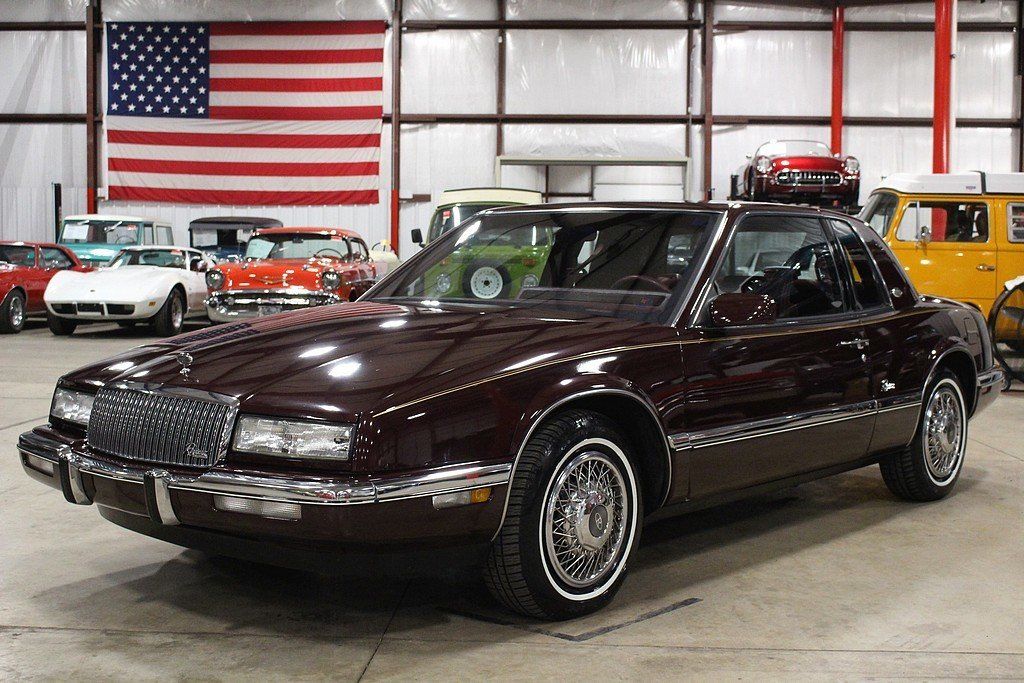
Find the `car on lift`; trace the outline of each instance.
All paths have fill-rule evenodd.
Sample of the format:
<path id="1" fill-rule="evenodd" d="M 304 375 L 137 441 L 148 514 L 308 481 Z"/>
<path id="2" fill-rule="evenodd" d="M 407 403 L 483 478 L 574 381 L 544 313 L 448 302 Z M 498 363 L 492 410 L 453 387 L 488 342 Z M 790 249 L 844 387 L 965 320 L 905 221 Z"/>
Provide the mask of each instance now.
<path id="1" fill-rule="evenodd" d="M 64 270 L 84 271 L 91 269 L 83 265 L 75 254 L 64 246 L 42 242 L 0 241 L 0 333 L 8 334 L 21 332 L 27 317 L 45 316 L 47 310 L 42 295 L 54 275 Z"/>
<path id="2" fill-rule="evenodd" d="M 731 178 L 730 199 L 790 203 L 799 203 L 850 210 L 857 206 L 860 188 L 860 163 L 854 156 L 833 154 L 828 146 L 821 142 L 805 140 L 772 140 L 761 145 L 757 149 Z"/>
<path id="3" fill-rule="evenodd" d="M 44 293 L 49 327 L 52 333 L 59 336 L 72 335 L 80 324 L 102 322 L 115 323 L 125 328 L 148 323 L 159 336 L 170 336 L 180 333 L 186 318 L 205 316 L 204 300 L 206 295 L 205 272 L 215 264 L 206 254 L 196 249 L 168 246 L 134 246 L 121 249 L 105 267 L 86 272 L 62 271 L 51 279 Z"/>
<path id="4" fill-rule="evenodd" d="M 228 216 L 198 218 L 189 223 L 189 243 L 191 247 L 200 249 L 217 261 L 240 260 L 244 254 L 246 245 L 253 231 L 259 228 L 278 227 L 284 225 L 281 221 L 272 218 Z"/>
<path id="5" fill-rule="evenodd" d="M 364 241 L 356 232 L 335 228 L 311 227 L 275 227 L 255 230 L 248 242 L 243 261 L 236 263 L 221 263 L 207 273 L 206 278 L 209 296 L 206 301 L 209 318 L 215 322 L 227 322 L 352 300 L 368 290 L 376 278 L 376 266 Z"/>
<path id="6" fill-rule="evenodd" d="M 58 243 L 74 252 L 83 263 L 95 266 L 102 266 L 109 262 L 123 247 L 145 245 L 175 245 L 171 224 L 159 219 L 127 216 L 96 214 L 69 215 L 62 220 L 59 234 Z"/>
<path id="7" fill-rule="evenodd" d="M 412 230 L 412 241 L 422 247 L 437 239 L 474 215 L 489 208 L 535 204 L 540 203 L 543 199 L 542 193 L 532 190 L 492 187 L 481 187 L 446 190 L 439 195 L 435 203 L 436 207 L 430 221 L 425 240 L 421 230 L 417 228 Z"/>
<path id="8" fill-rule="evenodd" d="M 228 325 L 152 343 L 67 373 L 56 384 L 49 420 L 19 437 L 18 448 L 24 471 L 75 504 L 96 504 L 102 517 L 129 529 L 189 547 L 281 564 L 312 562 L 319 570 L 343 559 L 378 574 L 400 558 L 441 557 L 444 566 L 468 557 L 480 563 L 491 592 L 510 609 L 541 619 L 575 618 L 610 603 L 638 551 L 643 522 L 877 463 L 892 493 L 910 501 L 937 501 L 952 492 L 964 465 L 969 419 L 996 399 L 1002 379 L 980 311 L 953 301 L 920 297 L 880 237 L 854 217 L 807 207 L 715 202 L 696 204 L 591 204 L 512 207 L 487 211 L 443 235 L 356 301 Z M 505 299 L 440 287 L 427 274 L 465 245 L 484 248 L 536 228 L 552 235 L 539 283 Z M 781 264 L 756 254 L 788 252 Z"/>

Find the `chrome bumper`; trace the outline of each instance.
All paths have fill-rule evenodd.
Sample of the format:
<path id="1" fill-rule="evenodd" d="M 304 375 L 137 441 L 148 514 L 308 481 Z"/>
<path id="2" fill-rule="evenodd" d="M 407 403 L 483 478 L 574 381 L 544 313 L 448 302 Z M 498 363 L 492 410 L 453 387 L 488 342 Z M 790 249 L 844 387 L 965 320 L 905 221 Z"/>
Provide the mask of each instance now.
<path id="1" fill-rule="evenodd" d="M 158 467 L 120 465 L 96 458 L 34 432 L 20 435 L 18 445 L 23 467 L 36 477 L 49 476 L 55 479 L 68 502 L 81 505 L 93 504 L 83 474 L 141 486 L 144 492 L 147 511 L 153 521 L 166 525 L 180 524 L 170 496 L 171 491 L 187 491 L 282 503 L 322 506 L 352 505 L 380 503 L 466 491 L 478 488 L 508 484 L 512 463 L 488 464 L 477 463 L 439 468 L 423 474 L 382 477 L 315 478 L 299 480 L 216 471 L 208 471 L 193 476 L 172 473 Z"/>
<path id="2" fill-rule="evenodd" d="M 977 378 L 978 389 L 983 391 L 997 385 L 1001 385 L 1005 380 L 1005 374 L 1001 367 L 996 366 L 984 372 L 979 374 Z"/>
<path id="3" fill-rule="evenodd" d="M 205 300 L 208 317 L 215 322 L 226 322 L 256 318 L 265 314 L 260 310 L 266 307 L 279 307 L 283 312 L 311 307 L 339 303 L 343 300 L 337 294 L 326 292 L 288 292 L 277 290 L 251 290 L 247 291 L 231 291 L 214 293 Z"/>

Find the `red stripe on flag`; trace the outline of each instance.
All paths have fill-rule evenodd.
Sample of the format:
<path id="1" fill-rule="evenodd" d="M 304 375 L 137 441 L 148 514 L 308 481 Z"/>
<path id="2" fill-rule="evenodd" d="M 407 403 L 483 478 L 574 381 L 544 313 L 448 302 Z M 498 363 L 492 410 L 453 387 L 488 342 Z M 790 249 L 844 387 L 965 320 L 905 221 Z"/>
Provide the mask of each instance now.
<path id="1" fill-rule="evenodd" d="M 210 78 L 210 90 L 220 92 L 336 92 L 383 91 L 383 79 L 379 77 L 370 77 L 366 78 Z"/>
<path id="2" fill-rule="evenodd" d="M 132 186 L 110 185 L 108 189 L 108 195 L 110 200 L 132 200 L 205 204 L 272 205 L 326 205 L 349 204 L 376 204 L 379 200 L 379 190 L 322 191 L 258 191 L 152 188 Z"/>
<path id="3" fill-rule="evenodd" d="M 297 163 L 181 161 L 111 157 L 108 161 L 108 168 L 112 171 L 198 175 L 251 176 L 311 176 L 316 177 L 377 175 L 379 171 L 379 162 Z"/>
<path id="4" fill-rule="evenodd" d="M 382 117 L 383 110 L 382 106 L 320 107 L 268 107 L 246 106 L 210 106 L 209 111 L 209 117 L 215 119 L 281 120 L 335 120 L 378 119 Z"/>
<path id="5" fill-rule="evenodd" d="M 210 35 L 215 36 L 243 35 L 266 36 L 272 35 L 283 36 L 327 35 L 360 35 L 384 33 L 386 29 L 386 23 L 382 21 L 325 21 L 279 22 L 255 21 L 253 22 L 215 22 L 210 24 Z"/>
<path id="6" fill-rule="evenodd" d="M 272 148 L 317 148 L 326 149 L 380 146 L 380 134 L 340 135 L 264 134 L 187 133 L 111 130 L 107 130 L 108 142 L 127 144 L 173 146 Z"/>
<path id="7" fill-rule="evenodd" d="M 366 48 L 360 49 L 313 50 L 261 50 L 219 49 L 210 51 L 209 58 L 211 64 L 332 64 L 359 63 L 383 63 L 383 48 Z"/>

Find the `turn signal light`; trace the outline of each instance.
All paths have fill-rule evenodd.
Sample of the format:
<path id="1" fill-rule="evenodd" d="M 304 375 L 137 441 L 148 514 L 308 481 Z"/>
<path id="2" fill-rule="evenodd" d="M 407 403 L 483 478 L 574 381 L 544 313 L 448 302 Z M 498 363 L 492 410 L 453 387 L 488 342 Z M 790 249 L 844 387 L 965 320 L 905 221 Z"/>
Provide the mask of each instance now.
<path id="1" fill-rule="evenodd" d="M 276 501 L 270 501 L 222 495 L 214 495 L 214 508 L 220 511 L 254 515 L 272 519 L 288 520 L 292 521 L 301 519 L 301 508 L 299 504 Z"/>
<path id="2" fill-rule="evenodd" d="M 491 487 L 485 487 L 461 492 L 441 494 L 433 496 L 433 505 L 436 510 L 486 502 L 490 499 L 491 493 Z"/>

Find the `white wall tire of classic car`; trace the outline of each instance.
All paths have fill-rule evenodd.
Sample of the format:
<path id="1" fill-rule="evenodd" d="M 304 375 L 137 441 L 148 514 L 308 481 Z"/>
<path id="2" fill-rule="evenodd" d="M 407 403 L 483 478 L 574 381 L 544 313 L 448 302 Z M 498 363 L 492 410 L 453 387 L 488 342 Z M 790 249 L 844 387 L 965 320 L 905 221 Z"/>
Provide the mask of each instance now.
<path id="1" fill-rule="evenodd" d="M 207 291 L 204 274 L 214 263 L 199 250 L 173 247 L 139 247 L 124 250 L 110 262 L 115 265 L 87 272 L 64 271 L 54 276 L 44 294 L 50 330 L 57 335 L 71 335 L 79 324 L 91 322 L 119 323 L 123 328 L 136 324 L 150 324 L 158 336 L 171 336 L 180 332 L 186 319 L 206 315 L 205 302 Z M 139 256 L 144 252 L 175 255 L 174 265 L 152 265 L 144 263 L 125 263 L 118 265 L 118 258 L 126 252 L 133 252 L 128 256 Z M 117 308 L 131 306 L 131 312 L 125 312 Z"/>

